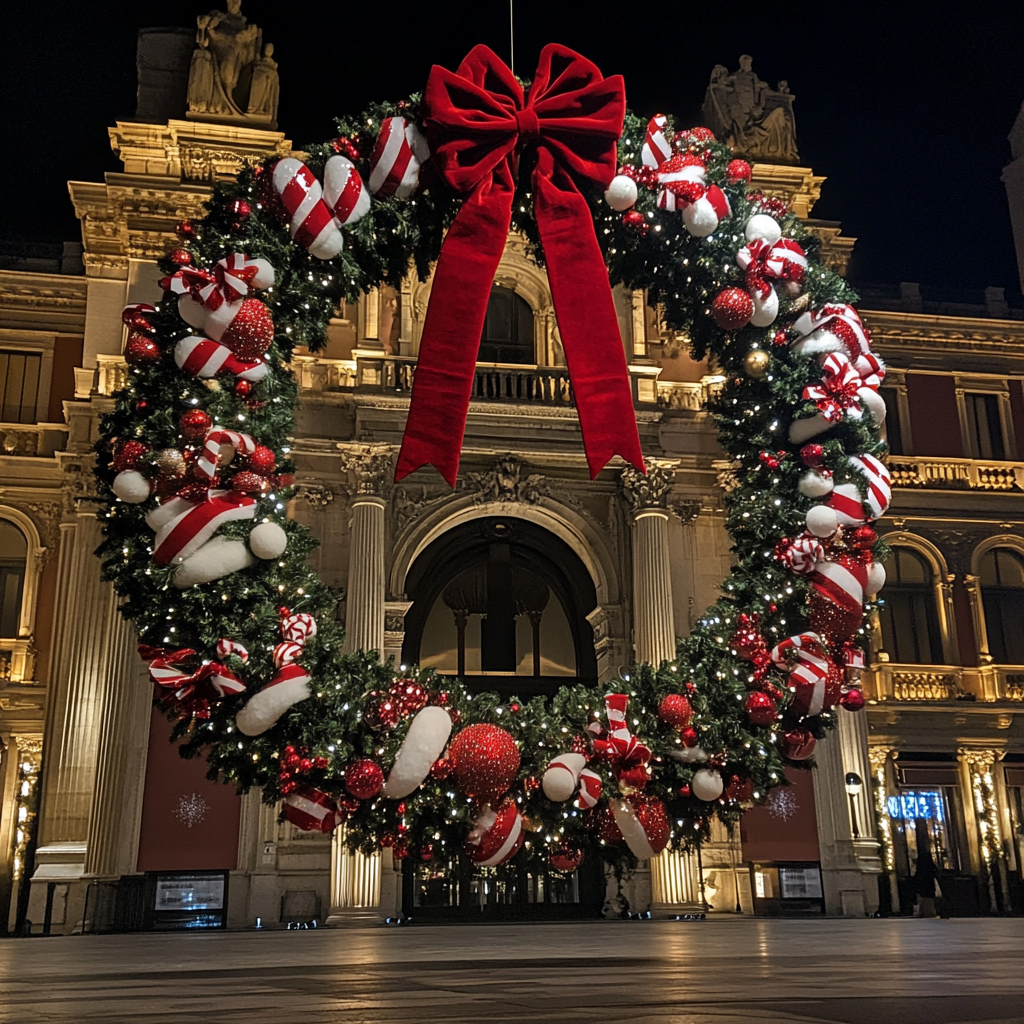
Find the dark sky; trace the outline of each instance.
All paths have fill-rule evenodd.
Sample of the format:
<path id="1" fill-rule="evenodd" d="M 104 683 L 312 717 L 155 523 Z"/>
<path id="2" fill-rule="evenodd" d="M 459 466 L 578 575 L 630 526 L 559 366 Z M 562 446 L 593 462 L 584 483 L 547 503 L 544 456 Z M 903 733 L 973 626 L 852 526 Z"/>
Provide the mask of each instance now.
<path id="1" fill-rule="evenodd" d="M 894 0 L 886 5 L 848 3 L 596 3 L 516 0 L 516 72 L 530 78 L 540 46 L 552 40 L 572 46 L 596 62 L 605 74 L 624 74 L 629 104 L 640 113 L 671 112 L 683 126 L 700 123 L 699 110 L 711 68 L 720 62 L 735 70 L 740 53 L 751 53 L 755 71 L 772 84 L 785 77 L 794 93 L 801 163 L 828 177 L 815 216 L 842 221 L 844 234 L 858 238 L 852 277 L 873 282 L 917 281 L 951 291 L 997 285 L 1019 291 L 1002 168 L 1010 159 L 1007 137 L 1024 97 L 1024 4 L 1021 0 L 928 5 Z M 96 180 L 119 165 L 108 145 L 106 127 L 134 113 L 136 31 L 142 26 L 194 24 L 194 16 L 218 3 L 105 0 L 101 3 L 13 4 L 6 12 L 2 67 L 4 137 L 10 154 L 3 162 L 2 235 L 32 240 L 78 239 L 79 234 L 65 186 L 66 179 Z M 473 43 L 483 42 L 508 57 L 508 0 L 286 3 L 244 0 L 243 13 L 263 28 L 265 41 L 274 42 L 283 80 L 279 123 L 296 144 L 330 137 L 334 112 L 359 110 L 369 99 L 400 98 L 423 86 L 431 62 L 454 67 Z M 606 10 L 620 11 L 610 26 Z"/>

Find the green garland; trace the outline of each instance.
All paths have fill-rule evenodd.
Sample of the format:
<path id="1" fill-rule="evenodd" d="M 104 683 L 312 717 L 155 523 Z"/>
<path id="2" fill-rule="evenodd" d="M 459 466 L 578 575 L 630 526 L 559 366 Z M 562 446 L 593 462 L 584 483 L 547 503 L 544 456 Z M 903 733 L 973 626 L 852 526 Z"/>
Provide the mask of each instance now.
<path id="1" fill-rule="evenodd" d="M 266 191 L 269 161 L 215 187 L 205 219 L 183 228 L 181 250 L 163 264 L 170 275 L 187 259 L 204 268 L 235 252 L 268 260 L 277 270 L 277 284 L 262 296 L 274 315 L 275 339 L 267 358 L 272 372 L 244 395 L 233 390 L 230 375 L 204 383 L 176 368 L 173 344 L 192 332 L 178 316 L 172 293 L 150 317 L 160 357 L 132 366 L 97 446 L 105 532 L 104 565 L 143 644 L 156 648 L 193 648 L 199 658 L 214 659 L 218 640 L 227 636 L 248 648 L 249 662 L 225 661 L 245 682 L 247 693 L 217 701 L 175 700 L 173 689 L 159 692 L 186 757 L 207 756 L 211 774 L 245 791 L 256 785 L 270 804 L 300 783 L 342 799 L 350 845 L 370 852 L 384 843 L 412 856 L 452 855 L 462 848 L 475 814 L 474 803 L 447 778 L 431 777 L 403 802 L 346 798 L 343 771 L 355 757 L 372 758 L 388 773 L 408 729 L 409 716 L 390 728 L 370 728 L 374 713 L 397 673 L 363 652 L 344 656 L 333 596 L 305 561 L 315 542 L 306 529 L 286 519 L 285 507 L 293 492 L 288 437 L 294 430 L 298 391 L 288 365 L 295 345 L 323 348 L 327 321 L 342 300 L 355 300 L 373 286 L 400 281 L 412 264 L 422 279 L 436 261 L 445 229 L 458 211 L 459 200 L 437 183 L 406 201 L 376 198 L 368 215 L 345 232 L 346 249 L 332 261 L 320 262 L 292 242 Z M 594 812 L 548 801 L 538 784 L 550 758 L 573 747 L 589 750 L 590 724 L 604 721 L 604 694 L 618 690 L 628 694 L 631 729 L 654 753 L 645 793 L 664 802 L 674 842 L 688 843 L 706 835 L 714 815 L 730 824 L 783 780 L 787 763 L 779 747 L 781 733 L 798 726 L 819 737 L 835 723 L 831 712 L 802 721 L 780 701 L 778 720 L 768 726 L 752 725 L 743 709 L 751 667 L 730 644 L 743 614 L 757 614 L 768 646 L 807 627 L 807 583 L 789 572 L 772 556 L 780 537 L 798 535 L 811 501 L 796 489 L 802 468 L 785 431 L 794 415 L 808 412 L 800 392 L 816 370 L 810 358 L 795 356 L 771 338 L 795 318 L 794 300 L 783 296 L 776 325 L 725 332 L 707 313 L 721 288 L 744 281 L 735 259 L 746 219 L 764 208 L 743 182 L 726 181 L 729 149 L 712 141 L 699 143 L 709 174 L 727 193 L 733 213 L 709 239 L 690 236 L 677 213 L 657 209 L 655 191 L 641 187 L 637 206 L 650 230 L 639 232 L 595 194 L 588 196 L 612 283 L 647 291 L 651 304 L 660 304 L 667 327 L 687 334 L 695 360 L 711 356 L 726 379 L 712 406 L 723 448 L 738 467 L 738 485 L 724 497 L 737 561 L 719 599 L 679 647 L 675 663 L 635 668 L 630 676 L 601 687 L 563 686 L 554 697 L 510 702 L 490 693 L 472 695 L 460 681 L 415 671 L 406 674 L 449 711 L 457 726 L 489 722 L 511 733 L 522 760 L 511 791 L 532 831 L 512 864 L 543 863 L 560 848 L 590 852 L 621 869 L 636 862 L 626 845 L 599 838 L 607 801 L 617 790 L 609 764 L 596 759 L 589 766 L 603 775 L 603 802 Z M 143 439 L 152 449 L 138 467 L 155 478 L 161 449 L 189 450 L 178 428 L 183 413 L 201 408 L 217 422 L 248 433 L 278 456 L 272 492 L 260 496 L 256 519 L 280 523 L 290 539 L 285 556 L 182 591 L 152 560 L 152 534 L 143 520 L 155 501 L 132 506 L 114 498 L 112 452 L 127 438 Z M 247 696 L 271 680 L 280 606 L 314 615 L 319 630 L 302 651 L 316 691 L 258 738 L 242 737 L 233 723 Z M 681 748 L 678 731 L 658 716 L 660 702 L 673 692 L 688 696 L 700 745 L 730 785 L 721 800 L 707 804 L 689 794 L 694 771 L 707 765 L 668 757 Z M 363 178 L 381 118 L 416 110 L 415 96 L 403 105 L 376 105 L 357 117 L 338 120 L 339 139 L 308 147 L 306 163 L 320 177 L 325 161 L 338 150 L 354 151 Z M 785 236 L 800 242 L 810 259 L 800 307 L 853 301 L 849 286 L 817 260 L 818 242 L 793 214 L 778 217 Z M 851 478 L 845 454 L 884 451 L 873 426 L 846 418 L 824 441 L 825 463 L 839 481 Z M 530 239 L 535 260 L 544 263 L 527 181 L 519 183 L 513 227 Z M 619 162 L 638 166 L 646 122 L 627 113 Z M 759 380 L 744 373 L 744 359 L 754 347 L 770 353 L 769 373 Z M 245 538 L 252 523 L 227 524 L 220 533 Z M 786 453 L 779 466 L 770 470 L 759 456 L 764 451 Z"/>

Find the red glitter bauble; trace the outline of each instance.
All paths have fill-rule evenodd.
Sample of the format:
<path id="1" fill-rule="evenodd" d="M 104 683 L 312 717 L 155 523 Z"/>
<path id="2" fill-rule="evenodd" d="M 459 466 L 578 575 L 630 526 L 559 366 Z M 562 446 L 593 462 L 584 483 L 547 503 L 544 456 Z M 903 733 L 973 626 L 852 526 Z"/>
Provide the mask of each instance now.
<path id="1" fill-rule="evenodd" d="M 743 327 L 749 322 L 754 310 L 754 305 L 751 296 L 744 289 L 737 287 L 730 287 L 725 289 L 716 296 L 712 305 L 712 316 L 718 326 L 724 330 L 737 330 Z"/>
<path id="2" fill-rule="evenodd" d="M 246 470 L 235 474 L 231 479 L 231 488 L 242 493 L 251 494 L 261 493 L 269 488 L 269 481 L 264 477 L 254 472 Z"/>
<path id="3" fill-rule="evenodd" d="M 795 729 L 783 734 L 778 745 L 783 755 L 792 760 L 805 760 L 813 754 L 816 740 L 809 731 L 801 729 Z"/>
<path id="4" fill-rule="evenodd" d="M 396 837 L 391 834 L 386 834 L 380 838 L 380 845 L 384 848 L 389 848 L 393 847 L 396 841 Z"/>
<path id="5" fill-rule="evenodd" d="M 238 379 L 235 384 L 234 389 L 235 394 L 243 398 L 251 392 L 253 386 L 251 382 L 245 379 Z"/>
<path id="6" fill-rule="evenodd" d="M 449 754 L 458 786 L 467 796 L 483 799 L 493 799 L 507 791 L 515 777 L 520 763 L 519 751 L 512 736 L 505 730 L 491 724 L 474 724 L 457 733 L 450 746 Z"/>
<path id="7" fill-rule="evenodd" d="M 650 845 L 655 853 L 659 853 L 669 844 L 670 832 L 666 809 L 663 803 L 659 798 L 652 796 L 635 796 L 630 798 L 630 803 Z"/>
<path id="8" fill-rule="evenodd" d="M 200 482 L 198 481 L 187 483 L 176 491 L 177 496 L 189 501 L 196 502 L 201 502 L 207 499 L 209 491 L 212 487 L 217 485 L 219 478 L 215 478 L 213 482 Z"/>
<path id="9" fill-rule="evenodd" d="M 142 460 L 151 450 L 149 445 L 141 441 L 135 440 L 126 440 L 118 444 L 115 450 L 113 460 L 114 467 L 119 473 L 128 470 L 134 470 L 138 468 Z"/>
<path id="10" fill-rule="evenodd" d="M 799 454 L 802 463 L 809 468 L 816 468 L 822 466 L 824 459 L 824 449 L 822 445 L 818 443 L 808 443 L 801 447 Z"/>
<path id="11" fill-rule="evenodd" d="M 589 757 L 590 753 L 590 747 L 586 738 L 582 735 L 578 735 L 573 738 L 570 749 L 572 753 L 580 754 L 585 757 Z"/>
<path id="12" fill-rule="evenodd" d="M 623 842 L 623 836 L 610 809 L 605 807 L 598 816 L 596 830 L 598 838 L 607 845 L 613 845 Z"/>
<path id="13" fill-rule="evenodd" d="M 416 681 L 408 679 L 401 679 L 392 685 L 389 691 L 389 698 L 400 716 L 407 716 L 415 713 L 425 707 L 428 701 L 428 694 Z"/>
<path id="14" fill-rule="evenodd" d="M 128 337 L 125 347 L 124 356 L 127 363 L 132 366 L 137 366 L 157 361 L 160 357 L 160 348 L 152 339 L 141 333 L 131 332 Z"/>
<path id="15" fill-rule="evenodd" d="M 301 760 L 297 753 L 290 753 L 284 760 L 284 764 L 288 767 L 293 769 L 298 767 Z"/>
<path id="16" fill-rule="evenodd" d="M 348 137 L 340 136 L 331 143 L 331 148 L 336 152 L 354 161 L 360 159 L 360 154 L 358 149 Z"/>
<path id="17" fill-rule="evenodd" d="M 303 772 L 309 772 L 313 767 L 313 761 L 308 758 L 301 758 L 299 768 Z"/>
<path id="18" fill-rule="evenodd" d="M 248 457 L 247 464 L 250 470 L 263 476 L 268 476 L 273 472 L 276 467 L 276 459 L 273 450 L 266 446 L 262 445 L 257 445 L 252 454 Z"/>
<path id="19" fill-rule="evenodd" d="M 776 709 L 771 699 L 766 693 L 756 691 L 748 694 L 745 704 L 745 709 L 749 720 L 752 724 L 762 726 L 770 725 L 776 719 Z"/>
<path id="20" fill-rule="evenodd" d="M 298 785 L 295 781 L 288 781 L 281 784 L 280 790 L 283 795 L 287 795 L 297 789 Z"/>
<path id="21" fill-rule="evenodd" d="M 430 773 L 432 777 L 438 780 L 443 780 L 448 778 L 452 774 L 453 768 L 452 762 L 448 759 L 444 758 L 440 758 L 434 762 L 430 769 Z"/>
<path id="22" fill-rule="evenodd" d="M 286 756 L 296 753 L 296 749 L 293 745 L 289 745 L 285 747 L 283 752 Z"/>
<path id="23" fill-rule="evenodd" d="M 753 782 L 750 778 L 746 778 L 739 776 L 733 776 L 726 785 L 724 794 L 727 799 L 741 803 L 748 801 L 752 798 L 753 790 Z"/>
<path id="24" fill-rule="evenodd" d="M 685 747 L 690 748 L 697 746 L 698 738 L 695 728 L 690 727 L 681 731 L 680 736 L 682 742 Z"/>
<path id="25" fill-rule="evenodd" d="M 394 728 L 397 724 L 399 719 L 399 712 L 388 695 L 382 694 L 378 690 L 370 693 L 371 700 L 367 705 L 365 713 L 365 721 L 371 729 L 377 730 Z"/>
<path id="26" fill-rule="evenodd" d="M 410 852 L 406 838 L 399 837 L 394 843 L 392 849 L 392 855 L 394 859 L 399 860 L 407 858 Z"/>
<path id="27" fill-rule="evenodd" d="M 659 166 L 658 171 L 660 177 L 681 172 L 687 167 L 698 167 L 702 172 L 705 168 L 704 162 L 697 156 L 690 154 L 680 154 L 670 158 Z M 694 196 L 692 186 L 696 183 L 684 179 L 675 181 L 661 181 L 665 190 L 688 201 L 701 197 L 706 189 L 701 186 L 698 194 Z"/>
<path id="28" fill-rule="evenodd" d="M 840 697 L 839 704 L 849 711 L 854 712 L 862 710 L 865 705 L 865 699 L 861 690 L 856 688 L 852 688 Z"/>
<path id="29" fill-rule="evenodd" d="M 636 210 L 629 210 L 622 216 L 622 222 L 625 226 L 638 232 L 641 236 L 646 235 L 649 229 L 649 225 L 647 220 L 642 213 Z"/>
<path id="30" fill-rule="evenodd" d="M 781 329 L 773 334 L 772 342 L 774 346 L 781 347 L 788 345 L 789 338 L 787 330 Z"/>
<path id="31" fill-rule="evenodd" d="M 187 266 L 193 264 L 193 258 L 190 252 L 182 248 L 178 248 L 170 252 L 168 258 L 174 263 L 179 266 Z"/>
<path id="32" fill-rule="evenodd" d="M 871 527 L 867 525 L 862 525 L 855 528 L 851 536 L 849 541 L 853 547 L 860 549 L 869 549 L 874 547 L 878 540 L 878 536 L 875 530 Z"/>
<path id="33" fill-rule="evenodd" d="M 349 796 L 343 796 L 338 799 L 338 806 L 348 814 L 353 814 L 358 810 L 361 801 L 355 797 Z"/>
<path id="34" fill-rule="evenodd" d="M 178 223 L 175 228 L 175 232 L 179 238 L 187 240 L 193 239 L 197 237 L 197 229 L 191 220 L 183 220 Z"/>
<path id="35" fill-rule="evenodd" d="M 751 180 L 752 170 L 750 164 L 744 160 L 738 159 L 733 159 L 728 163 L 726 171 L 727 178 L 730 183 L 748 182 Z"/>
<path id="36" fill-rule="evenodd" d="M 318 769 L 323 770 L 329 768 L 330 761 L 328 757 L 321 755 L 319 755 L 314 758 L 314 766 Z"/>
<path id="37" fill-rule="evenodd" d="M 661 720 L 676 728 L 682 729 L 688 726 L 693 714 L 693 710 L 689 700 L 685 696 L 678 694 L 667 694 L 660 703 L 658 713 Z"/>
<path id="38" fill-rule="evenodd" d="M 698 126 L 687 130 L 682 134 L 690 140 L 698 142 L 715 142 L 715 135 L 708 127 Z"/>
<path id="39" fill-rule="evenodd" d="M 379 793 L 384 783 L 384 773 L 380 766 L 370 758 L 360 758 L 350 763 L 345 769 L 344 778 L 345 787 L 349 794 L 359 799 L 371 799 Z"/>
<path id="40" fill-rule="evenodd" d="M 263 302 L 254 298 L 245 298 L 242 302 L 234 318 L 219 340 L 229 348 L 239 359 L 250 361 L 260 358 L 270 347 L 273 341 L 274 333 L 273 319 L 269 309 Z"/>
<path id="41" fill-rule="evenodd" d="M 231 202 L 229 208 L 231 215 L 231 225 L 234 230 L 239 230 L 244 227 L 251 214 L 251 204 L 247 201 L 243 199 L 236 199 Z"/>
<path id="42" fill-rule="evenodd" d="M 204 411 L 197 409 L 192 409 L 185 412 L 179 420 L 179 429 L 185 439 L 191 441 L 202 441 L 212 426 L 212 418 Z"/>
<path id="43" fill-rule="evenodd" d="M 551 853 L 550 860 L 551 867 L 560 872 L 570 873 L 576 870 L 583 860 L 583 851 L 567 846 L 562 846 Z"/>

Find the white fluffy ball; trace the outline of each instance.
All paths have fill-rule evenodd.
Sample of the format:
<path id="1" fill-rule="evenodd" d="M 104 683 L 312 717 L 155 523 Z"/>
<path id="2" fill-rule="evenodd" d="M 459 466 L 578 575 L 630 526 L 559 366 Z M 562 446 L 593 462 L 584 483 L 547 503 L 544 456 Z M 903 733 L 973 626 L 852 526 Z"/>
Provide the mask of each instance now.
<path id="1" fill-rule="evenodd" d="M 607 204 L 615 211 L 625 211 L 635 204 L 638 194 L 636 184 L 634 180 L 624 175 L 615 175 L 604 195 Z"/>
<path id="2" fill-rule="evenodd" d="M 811 508 L 806 515 L 806 527 L 815 537 L 824 538 L 832 536 L 838 528 L 838 518 L 836 512 L 828 506 L 822 505 Z"/>
<path id="3" fill-rule="evenodd" d="M 798 490 L 803 496 L 815 498 L 822 497 L 833 491 L 834 483 L 832 478 L 821 474 L 814 469 L 810 469 L 801 478 L 798 484 Z"/>
<path id="4" fill-rule="evenodd" d="M 771 216 L 764 214 L 755 214 L 747 222 L 745 226 L 745 237 L 748 243 L 761 238 L 771 246 L 780 240 L 782 234 L 780 226 Z"/>
<path id="5" fill-rule="evenodd" d="M 151 493 L 151 488 L 149 480 L 136 470 L 129 470 L 119 473 L 115 478 L 112 488 L 116 496 L 124 502 L 134 504 L 140 503 L 148 499 Z"/>
<path id="6" fill-rule="evenodd" d="M 272 522 L 257 524 L 249 534 L 249 545 L 252 552 L 256 557 L 264 560 L 276 558 L 284 552 L 287 546 L 287 535 L 281 526 Z"/>
<path id="7" fill-rule="evenodd" d="M 754 306 L 754 311 L 750 322 L 756 327 L 766 327 L 771 325 L 777 317 L 779 309 L 779 298 L 773 287 L 769 286 L 769 294 L 766 298 L 761 297 L 756 288 L 750 291 Z"/>
<path id="8" fill-rule="evenodd" d="M 886 573 L 883 564 L 879 562 L 875 562 L 867 569 L 866 590 L 868 595 L 872 596 L 876 594 L 884 587 L 886 580 Z"/>
<path id="9" fill-rule="evenodd" d="M 706 802 L 710 802 L 719 798 L 724 790 L 724 784 L 721 775 L 716 771 L 704 768 L 697 771 L 691 781 L 691 792 L 699 799 Z"/>

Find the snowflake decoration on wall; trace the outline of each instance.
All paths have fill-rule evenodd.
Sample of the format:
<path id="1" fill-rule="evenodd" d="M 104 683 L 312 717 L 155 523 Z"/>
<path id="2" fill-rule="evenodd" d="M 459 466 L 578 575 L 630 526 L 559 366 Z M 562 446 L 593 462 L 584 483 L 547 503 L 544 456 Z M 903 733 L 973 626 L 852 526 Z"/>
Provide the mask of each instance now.
<path id="1" fill-rule="evenodd" d="M 190 795 L 182 794 L 173 813 L 179 822 L 189 828 L 201 824 L 206 818 L 210 808 L 203 796 L 194 792 Z"/>
<path id="2" fill-rule="evenodd" d="M 766 802 L 766 806 L 770 815 L 779 820 L 786 821 L 795 815 L 798 805 L 794 794 L 789 787 L 780 787 L 770 792 Z"/>

